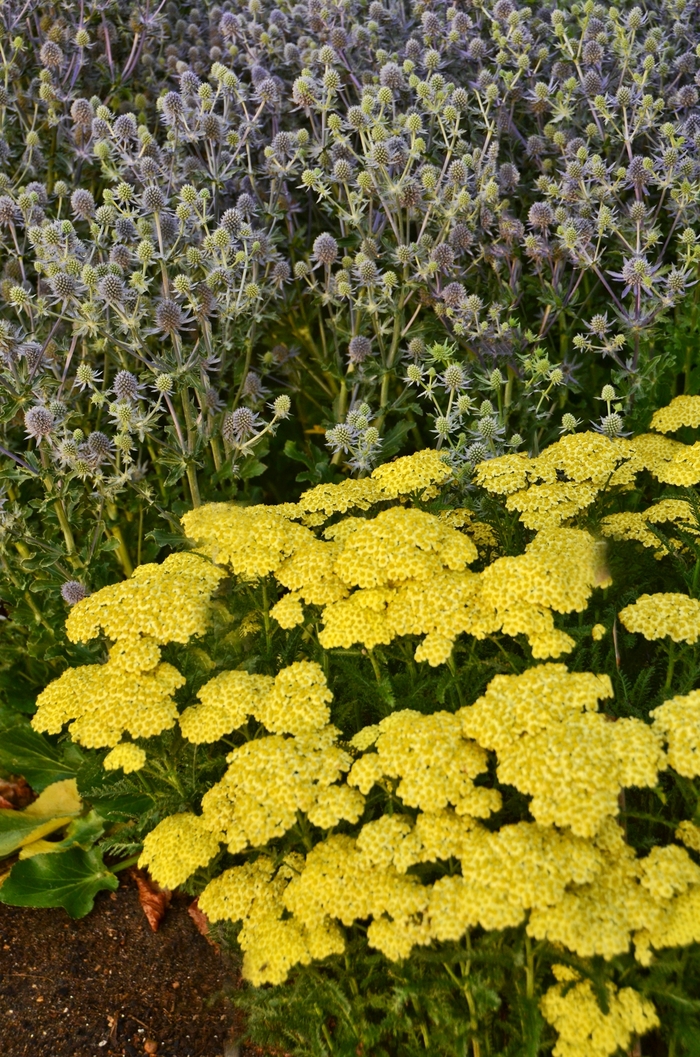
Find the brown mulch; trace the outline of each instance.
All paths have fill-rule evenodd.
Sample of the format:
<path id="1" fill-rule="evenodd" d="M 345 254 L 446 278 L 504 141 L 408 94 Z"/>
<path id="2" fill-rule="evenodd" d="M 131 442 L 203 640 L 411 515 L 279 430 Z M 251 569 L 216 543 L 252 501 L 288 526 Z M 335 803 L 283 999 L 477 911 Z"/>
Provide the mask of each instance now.
<path id="1" fill-rule="evenodd" d="M 197 930 L 188 910 L 191 898 L 174 896 L 158 932 L 152 933 L 140 904 L 134 879 L 123 877 L 116 893 L 99 892 L 92 914 L 74 922 L 60 909 L 26 909 L 0 904 L 0 1054 L 14 1057 L 136 1057 L 149 1053 L 164 1057 L 253 1057 L 262 1050 L 233 1047 L 234 1024 L 238 1034 L 242 1026 L 231 1001 L 237 983 L 219 952 Z"/>

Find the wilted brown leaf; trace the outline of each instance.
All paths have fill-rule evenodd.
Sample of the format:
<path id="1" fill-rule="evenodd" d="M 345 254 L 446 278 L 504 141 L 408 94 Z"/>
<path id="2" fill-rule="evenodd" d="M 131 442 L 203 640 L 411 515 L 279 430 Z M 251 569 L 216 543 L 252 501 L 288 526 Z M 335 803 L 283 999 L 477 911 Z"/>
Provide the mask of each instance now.
<path id="1" fill-rule="evenodd" d="M 132 868 L 130 874 L 137 884 L 140 904 L 152 930 L 157 931 L 171 900 L 171 892 L 167 889 L 163 889 L 142 870 Z"/>
<path id="2" fill-rule="evenodd" d="M 188 912 L 194 923 L 197 929 L 206 940 L 218 951 L 220 946 L 211 938 L 209 932 L 209 921 L 207 917 L 199 907 L 197 897 L 188 908 Z"/>
<path id="3" fill-rule="evenodd" d="M 24 808 L 36 799 L 36 795 L 26 781 L 24 777 L 11 775 L 8 779 L 0 779 L 0 808 L 20 810 Z"/>

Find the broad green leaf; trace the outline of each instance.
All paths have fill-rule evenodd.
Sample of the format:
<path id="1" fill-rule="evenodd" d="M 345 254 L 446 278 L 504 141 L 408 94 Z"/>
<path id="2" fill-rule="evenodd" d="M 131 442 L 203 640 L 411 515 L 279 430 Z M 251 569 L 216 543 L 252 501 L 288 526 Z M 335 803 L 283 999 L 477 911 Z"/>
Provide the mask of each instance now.
<path id="1" fill-rule="evenodd" d="M 267 468 L 266 464 L 253 457 L 245 460 L 239 468 L 238 475 L 243 480 L 249 479 L 262 475 Z"/>
<path id="2" fill-rule="evenodd" d="M 63 852 L 76 845 L 88 849 L 104 832 L 103 819 L 93 810 L 88 815 L 74 819 L 69 823 L 64 838 L 59 841 L 51 841 L 40 839 L 23 846 L 19 852 L 19 860 L 29 858 L 37 854 Z"/>
<path id="3" fill-rule="evenodd" d="M 76 779 L 66 779 L 54 783 L 42 792 L 38 799 L 21 811 L 5 809 L 0 810 L 0 858 L 6 857 L 21 847 L 48 835 L 70 822 L 82 810 L 82 803 L 77 791 Z"/>
<path id="4" fill-rule="evenodd" d="M 85 850 L 77 845 L 59 854 L 39 854 L 15 863 L 11 872 L 0 888 L 0 901 L 15 906 L 44 908 L 62 906 L 72 918 L 84 917 L 92 908 L 96 894 L 102 889 L 117 890 L 119 879 L 104 865 L 101 852 L 95 849 Z"/>
<path id="5" fill-rule="evenodd" d="M 12 773 L 22 775 L 36 792 L 40 792 L 48 786 L 61 780 L 72 778 L 76 775 L 76 768 L 66 761 L 64 752 L 51 744 L 48 739 L 28 726 L 17 726 L 0 733 L 0 766 Z"/>

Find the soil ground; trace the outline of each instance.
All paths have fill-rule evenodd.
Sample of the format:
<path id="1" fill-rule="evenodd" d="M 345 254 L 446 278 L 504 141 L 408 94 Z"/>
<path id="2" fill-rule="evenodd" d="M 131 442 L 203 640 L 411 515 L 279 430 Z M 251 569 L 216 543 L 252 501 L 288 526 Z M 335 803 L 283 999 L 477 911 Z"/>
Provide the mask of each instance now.
<path id="1" fill-rule="evenodd" d="M 0 1053 L 5 1057 L 134 1057 L 150 1053 L 165 1057 L 251 1057 L 264 1051 L 232 1046 L 232 1029 L 241 1027 L 230 999 L 237 986 L 219 952 L 199 934 L 187 910 L 191 898 L 174 896 L 158 932 L 152 932 L 140 906 L 135 882 L 124 876 L 116 893 L 99 892 L 93 912 L 83 919 L 72 921 L 63 910 L 23 909 L 0 904 Z"/>

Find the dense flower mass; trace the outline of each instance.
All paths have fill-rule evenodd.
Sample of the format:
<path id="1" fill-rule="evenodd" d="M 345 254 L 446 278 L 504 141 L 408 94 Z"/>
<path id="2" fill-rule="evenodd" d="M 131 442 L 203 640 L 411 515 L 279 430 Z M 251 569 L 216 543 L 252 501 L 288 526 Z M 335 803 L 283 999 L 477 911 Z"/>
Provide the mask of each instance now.
<path id="1" fill-rule="evenodd" d="M 642 1035 L 659 1025 L 659 1019 L 652 1003 L 630 988 L 614 989 L 606 995 L 607 1011 L 602 1009 L 590 980 L 580 980 L 575 971 L 564 965 L 555 965 L 553 970 L 558 983 L 547 991 L 542 1001 L 542 1009 L 545 1017 L 558 1031 L 559 1039 L 553 1051 L 554 1057 L 609 1057 L 619 1049 L 627 1050 L 633 1035 Z"/>
<path id="2" fill-rule="evenodd" d="M 616 814 L 622 787 L 656 785 L 658 768 L 665 766 L 659 737 L 648 725 L 631 718 L 613 723 L 596 711 L 598 699 L 613 696 L 609 679 L 585 673 L 569 673 L 563 665 L 549 665 L 532 668 L 521 676 L 495 676 L 485 695 L 463 711 L 463 731 L 497 753 L 499 779 L 532 796 L 530 811 L 540 824 L 566 826 L 580 836 L 593 837 L 605 819 Z"/>
<path id="3" fill-rule="evenodd" d="M 668 637 L 675 642 L 696 643 L 700 635 L 700 601 L 679 593 L 662 593 L 653 595 L 643 594 L 635 602 L 620 612 L 620 620 L 631 631 L 641 633 L 645 639 L 652 640 Z"/>

